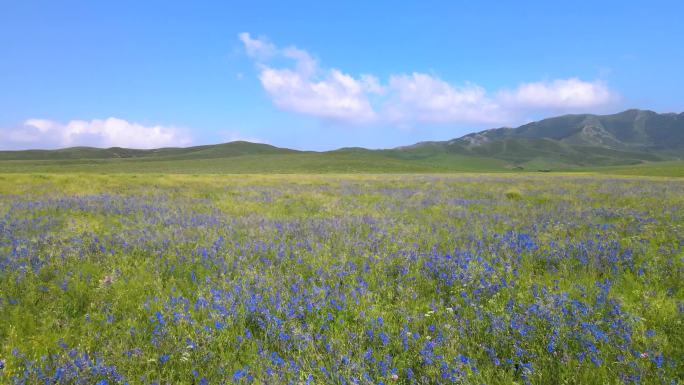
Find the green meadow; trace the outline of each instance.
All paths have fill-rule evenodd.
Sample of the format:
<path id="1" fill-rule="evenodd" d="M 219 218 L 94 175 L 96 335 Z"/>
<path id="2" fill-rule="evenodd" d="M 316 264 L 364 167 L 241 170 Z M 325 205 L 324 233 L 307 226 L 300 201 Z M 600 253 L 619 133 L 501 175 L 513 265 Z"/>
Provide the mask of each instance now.
<path id="1" fill-rule="evenodd" d="M 684 177 L 684 161 L 672 161 L 644 162 L 631 165 L 600 166 L 575 166 L 561 163 L 557 164 L 547 159 L 533 160 L 526 164 L 524 168 L 517 168 L 504 160 L 445 153 L 424 155 L 348 149 L 322 153 L 313 152 L 233 155 L 221 157 L 161 158 L 77 159 L 60 159 L 0 160 L 0 173 L 48 173 L 67 174 L 71 173 L 144 174 L 152 173 L 163 174 L 369 174 L 403 173 L 407 174 L 487 173 L 538 174 L 540 170 L 565 173 L 585 173 L 609 175 Z"/>
<path id="2" fill-rule="evenodd" d="M 453 174 L 205 175 L 148 173 L 104 175 L 66 172 L 58 174 L 0 173 L 0 384 L 296 384 L 669 384 L 681 381 L 684 370 L 684 181 L 680 178 L 551 174 Z"/>

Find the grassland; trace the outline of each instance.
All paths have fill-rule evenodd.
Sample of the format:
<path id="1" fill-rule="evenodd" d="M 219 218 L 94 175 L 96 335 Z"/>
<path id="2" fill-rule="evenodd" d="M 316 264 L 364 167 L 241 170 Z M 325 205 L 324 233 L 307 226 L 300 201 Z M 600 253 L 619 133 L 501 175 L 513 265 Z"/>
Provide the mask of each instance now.
<path id="1" fill-rule="evenodd" d="M 281 153 L 235 154 L 228 156 L 213 153 L 205 154 L 207 158 L 199 157 L 183 158 L 183 155 L 137 158 L 101 159 L 4 160 L 0 160 L 0 173 L 159 173 L 192 174 L 297 174 L 348 173 L 451 173 L 458 172 L 481 173 L 534 173 L 549 169 L 555 172 L 581 172 L 585 173 L 684 177 L 684 161 L 648 162 L 631 165 L 579 167 L 544 159 L 531 160 L 521 169 L 504 160 L 447 153 L 435 153 L 379 151 L 371 151 L 360 149 L 346 149 L 323 153 L 311 152 Z"/>
<path id="2" fill-rule="evenodd" d="M 565 175 L 295 175 L 23 174 L 0 174 L 0 383 L 17 384 L 394 384 L 460 383 L 469 384 L 563 384 L 678 383 L 684 370 L 684 179 Z"/>
<path id="3" fill-rule="evenodd" d="M 662 162 L 652 162 L 627 166 L 616 166 L 597 168 L 592 168 L 585 171 L 596 172 L 605 174 L 622 175 L 632 175 L 636 176 L 640 175 L 649 176 L 678 177 L 684 177 L 684 161 L 666 161 Z"/>

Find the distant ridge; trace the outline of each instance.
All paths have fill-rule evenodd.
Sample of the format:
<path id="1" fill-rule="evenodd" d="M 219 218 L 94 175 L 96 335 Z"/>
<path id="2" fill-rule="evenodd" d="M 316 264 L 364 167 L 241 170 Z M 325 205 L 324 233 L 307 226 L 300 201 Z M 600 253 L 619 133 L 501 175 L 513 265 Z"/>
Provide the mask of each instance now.
<path id="1" fill-rule="evenodd" d="M 178 148 L 141 149 L 77 147 L 53 150 L 0 151 L 0 161 L 25 161 L 53 171 L 63 164 L 95 165 L 105 162 L 110 169 L 116 169 L 116 162 L 124 162 L 126 169 L 141 169 L 133 166 L 136 161 L 142 161 L 148 166 L 155 162 L 164 170 L 173 170 L 174 161 L 217 160 L 210 165 L 212 170 L 236 172 L 304 172 L 308 170 L 328 172 L 361 172 L 365 171 L 418 172 L 460 170 L 464 169 L 483 170 L 561 170 L 587 167 L 633 165 L 646 162 L 677 161 L 684 159 L 684 113 L 658 113 L 646 110 L 633 109 L 610 115 L 576 114 L 550 118 L 512 128 L 508 127 L 489 129 L 446 141 L 430 141 L 391 149 L 373 150 L 357 147 L 342 148 L 327 152 L 300 151 L 263 144 L 238 141 L 220 144 Z M 46 167 L 45 161 L 54 161 Z M 204 167 L 197 163 L 197 169 Z"/>
<path id="2" fill-rule="evenodd" d="M 299 151 L 277 147 L 265 144 L 242 141 L 231 142 L 213 145 L 205 145 L 182 148 L 176 148 L 172 147 L 155 149 L 132 149 L 116 147 L 107 148 L 81 147 L 75 147 L 53 150 L 36 150 L 0 151 L 0 160 L 39 160 L 96 159 L 146 158 L 163 159 L 169 160 L 176 159 L 204 159 L 259 154 L 275 154 L 298 153 Z"/>
<path id="3" fill-rule="evenodd" d="M 617 114 L 607 115 L 580 114 L 559 116 L 530 123 L 514 128 L 499 128 L 486 130 L 447 141 L 437 142 L 425 142 L 406 147 L 401 147 L 396 150 L 414 152 L 427 150 L 495 158 L 508 161 L 518 166 L 529 162 L 550 163 L 581 166 L 631 164 L 643 161 L 653 161 L 679 159 L 684 158 L 684 113 L 677 114 L 673 113 L 659 114 L 653 111 L 632 109 Z"/>

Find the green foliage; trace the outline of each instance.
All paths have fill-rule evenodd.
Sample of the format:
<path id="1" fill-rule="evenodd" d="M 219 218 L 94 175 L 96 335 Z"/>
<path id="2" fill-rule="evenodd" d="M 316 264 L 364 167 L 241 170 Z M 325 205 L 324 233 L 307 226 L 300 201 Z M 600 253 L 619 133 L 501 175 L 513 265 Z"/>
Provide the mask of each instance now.
<path id="1" fill-rule="evenodd" d="M 505 192 L 506 199 L 507 198 L 513 200 L 518 200 L 522 199 L 522 193 L 520 190 L 516 189 L 510 189 Z"/>

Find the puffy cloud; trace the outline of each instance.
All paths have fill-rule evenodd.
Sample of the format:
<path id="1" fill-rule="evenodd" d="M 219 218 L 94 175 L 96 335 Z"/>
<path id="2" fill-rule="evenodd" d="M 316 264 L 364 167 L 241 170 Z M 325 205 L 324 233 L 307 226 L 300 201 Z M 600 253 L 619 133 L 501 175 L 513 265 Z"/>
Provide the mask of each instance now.
<path id="1" fill-rule="evenodd" d="M 394 121 L 409 121 L 442 123 L 449 122 L 488 122 L 492 123 L 501 121 L 503 112 L 495 100 L 490 99 L 482 87 L 469 83 L 462 87 L 455 87 L 440 79 L 426 74 L 414 73 L 410 75 L 392 75 L 389 80 L 389 88 L 393 95 L 386 104 L 386 110 L 389 118 Z"/>
<path id="2" fill-rule="evenodd" d="M 152 148 L 189 145 L 192 141 L 182 130 L 174 127 L 158 125 L 149 126 L 116 118 L 86 120 L 72 120 L 65 124 L 45 119 L 28 119 L 19 127 L 0 131 L 0 138 L 5 148 L 57 148 L 77 146 L 111 147 Z"/>
<path id="3" fill-rule="evenodd" d="M 285 69 L 264 68 L 260 75 L 261 83 L 276 105 L 283 109 L 313 116 L 357 122 L 372 120 L 375 114 L 364 92 L 364 88 L 360 82 L 348 75 L 344 74 L 337 70 L 331 70 L 326 77 L 318 81 L 313 80 L 299 72 Z"/>
<path id="4" fill-rule="evenodd" d="M 316 60 L 307 52 L 296 47 L 276 48 L 264 40 L 254 39 L 247 33 L 240 33 L 240 37 L 249 56 L 257 60 L 261 84 L 275 105 L 281 109 L 322 118 L 357 123 L 375 120 L 375 113 L 365 93 L 371 89 L 377 90 L 379 84 L 375 78 L 367 76 L 360 79 L 355 78 L 336 69 L 321 70 Z M 275 68 L 262 62 L 274 57 L 285 58 L 294 61 L 294 68 Z"/>
<path id="5" fill-rule="evenodd" d="M 512 90 L 489 92 L 482 87 L 468 82 L 461 86 L 451 84 L 435 76 L 423 73 L 399 74 L 391 75 L 385 85 L 374 75 L 366 74 L 355 77 L 336 69 L 322 69 L 316 59 L 306 51 L 295 47 L 280 48 L 263 39 L 252 38 L 248 33 L 242 33 L 238 36 L 245 46 L 246 53 L 256 61 L 262 86 L 275 105 L 281 109 L 311 116 L 355 123 L 388 122 L 401 126 L 416 123 L 460 123 L 505 124 L 518 123 L 531 113 L 586 111 L 607 105 L 617 100 L 617 96 L 601 81 L 589 82 L 574 78 L 525 83 Z M 292 62 L 275 67 L 272 63 L 278 59 Z"/>
<path id="6" fill-rule="evenodd" d="M 284 56 L 295 61 L 297 66 L 297 71 L 305 76 L 315 76 L 317 70 L 318 64 L 316 60 L 307 52 L 303 50 L 299 49 L 295 47 L 289 47 L 282 50 L 283 56 Z"/>
<path id="7" fill-rule="evenodd" d="M 505 90 L 498 94 L 502 102 L 512 107 L 565 109 L 588 108 L 604 105 L 613 101 L 617 96 L 609 90 L 606 84 L 600 81 L 588 82 L 575 78 L 526 83 L 511 91 Z"/>

